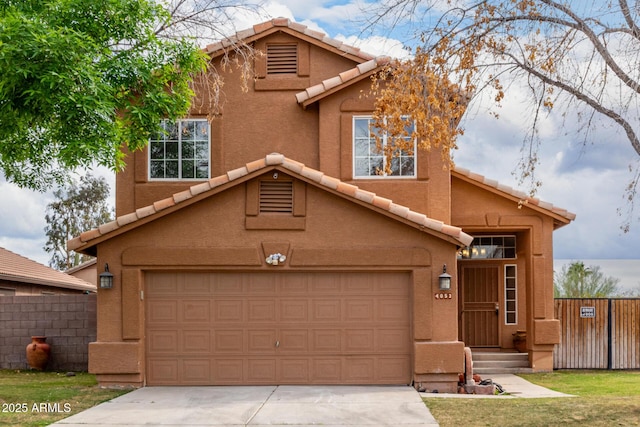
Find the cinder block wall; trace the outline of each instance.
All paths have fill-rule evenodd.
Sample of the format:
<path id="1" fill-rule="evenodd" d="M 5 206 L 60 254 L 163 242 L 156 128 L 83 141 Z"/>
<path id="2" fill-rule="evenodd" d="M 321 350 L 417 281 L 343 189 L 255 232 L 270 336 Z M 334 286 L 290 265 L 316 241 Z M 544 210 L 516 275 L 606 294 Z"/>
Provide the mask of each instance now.
<path id="1" fill-rule="evenodd" d="M 46 342 L 51 345 L 51 355 L 46 369 L 54 371 L 88 371 L 88 343 L 96 340 L 96 294 L 77 294 L 70 295 L 6 296 L 0 296 L 0 369 L 29 369 L 26 359 L 26 347 L 31 341 L 31 336 L 47 336 Z"/>

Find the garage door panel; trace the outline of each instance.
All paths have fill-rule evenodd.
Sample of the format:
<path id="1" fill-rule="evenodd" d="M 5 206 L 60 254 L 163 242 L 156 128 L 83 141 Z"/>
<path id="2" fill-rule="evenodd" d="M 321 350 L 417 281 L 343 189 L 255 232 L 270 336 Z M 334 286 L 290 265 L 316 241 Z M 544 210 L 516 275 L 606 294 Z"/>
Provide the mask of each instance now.
<path id="1" fill-rule="evenodd" d="M 341 300 L 315 300 L 311 301 L 312 307 L 310 321 L 314 323 L 323 322 L 333 322 L 337 323 L 341 321 Z"/>
<path id="2" fill-rule="evenodd" d="M 172 354 L 179 352 L 178 330 L 168 330 L 158 329 L 150 332 L 147 336 L 148 347 L 146 352 L 156 354 L 161 354 L 165 353 Z"/>
<path id="3" fill-rule="evenodd" d="M 321 353 L 325 352 L 334 353 L 340 352 L 342 348 L 342 344 L 341 331 L 333 329 L 315 329 L 311 331 L 311 337 L 312 337 L 310 350 L 317 353 Z"/>
<path id="4" fill-rule="evenodd" d="M 253 383 L 269 383 L 273 384 L 276 383 L 276 362 L 275 358 L 265 359 L 262 358 L 258 359 L 249 358 L 248 361 L 247 375 L 245 381 L 250 384 Z"/>
<path id="5" fill-rule="evenodd" d="M 305 298 L 305 300 L 281 300 L 279 310 L 280 315 L 279 320 L 282 322 L 307 322 L 309 314 L 308 313 L 308 302 Z"/>
<path id="6" fill-rule="evenodd" d="M 149 385 L 316 384 L 407 384 L 411 378 L 411 347 L 409 289 L 409 275 L 404 273 L 218 273 L 155 273 L 147 273 L 145 288 L 146 318 L 146 378 Z"/>
<path id="7" fill-rule="evenodd" d="M 247 312 L 248 316 L 247 320 L 250 322 L 276 322 L 276 304 L 275 299 L 259 300 L 252 300 L 248 301 L 247 306 Z"/>
<path id="8" fill-rule="evenodd" d="M 170 323 L 176 323 L 178 320 L 178 302 L 170 300 L 156 300 L 147 310 L 148 324 L 165 322 Z"/>
<path id="9" fill-rule="evenodd" d="M 188 276 L 184 276 L 180 277 L 179 286 L 180 284 L 180 292 L 184 295 L 189 295 L 193 294 L 200 295 L 209 295 L 211 291 L 211 287 L 209 283 L 210 275 L 205 273 L 193 273 Z"/>
<path id="10" fill-rule="evenodd" d="M 346 300 L 343 306 L 343 319 L 348 322 L 374 322 L 374 303 L 373 299 L 365 298 L 360 300 Z"/>
<path id="11" fill-rule="evenodd" d="M 193 384 L 199 384 L 206 385 L 211 377 L 211 371 L 210 367 L 211 361 L 207 358 L 205 359 L 187 359 L 182 361 L 182 377 L 184 381 Z"/>
<path id="12" fill-rule="evenodd" d="M 278 361 L 278 376 L 283 382 L 291 384 L 305 384 L 309 383 L 310 375 L 310 367 L 309 369 L 310 362 L 309 358 L 280 358 Z"/>
<path id="13" fill-rule="evenodd" d="M 187 323 L 204 323 L 209 324 L 211 320 L 210 300 L 206 299 L 207 300 L 183 300 L 180 305 L 179 311 L 182 322 Z"/>
<path id="14" fill-rule="evenodd" d="M 223 300 L 214 299 L 212 303 L 213 304 L 214 322 L 242 322 L 244 318 L 244 304 L 241 299 Z"/>
<path id="15" fill-rule="evenodd" d="M 248 354 L 273 354 L 276 350 L 276 340 L 277 342 L 276 331 L 273 329 L 258 329 L 260 330 L 251 329 L 247 331 L 248 345 L 247 350 Z"/>
<path id="16" fill-rule="evenodd" d="M 162 385 L 176 385 L 179 383 L 178 366 L 178 360 L 172 359 L 169 360 L 165 359 L 157 359 L 153 358 L 148 361 L 147 366 L 148 374 L 153 380 L 155 384 Z"/>
<path id="17" fill-rule="evenodd" d="M 376 329 L 375 332 L 376 352 L 385 353 L 392 353 L 397 352 L 399 348 L 406 348 L 410 346 L 410 338 L 409 333 L 406 328 L 386 328 L 384 329 Z"/>
<path id="18" fill-rule="evenodd" d="M 347 354 L 360 353 L 373 353 L 375 349 L 375 338 L 374 340 L 375 333 L 373 329 L 362 329 L 358 330 L 350 329 L 344 332 L 345 340 L 343 349 Z"/>
<path id="19" fill-rule="evenodd" d="M 208 330 L 183 330 L 181 334 L 181 343 L 180 352 L 187 354 L 191 353 L 202 354 L 210 354 L 212 350 L 211 345 L 211 332 Z"/>
<path id="20" fill-rule="evenodd" d="M 214 354 L 223 353 L 233 353 L 238 354 L 245 351 L 244 341 L 245 335 L 245 330 L 223 330 L 217 329 L 213 331 L 214 339 L 214 347 L 213 352 Z"/>
<path id="21" fill-rule="evenodd" d="M 387 298 L 376 301 L 376 320 L 384 322 L 397 322 L 403 324 L 407 324 L 406 305 L 406 299 L 394 298 Z"/>
<path id="22" fill-rule="evenodd" d="M 280 329 L 277 335 L 279 338 L 279 344 L 278 351 L 282 353 L 292 352 L 303 353 L 309 352 L 309 331 L 306 329 Z"/>
<path id="23" fill-rule="evenodd" d="M 345 371 L 346 372 L 345 383 L 361 383 L 376 377 L 375 376 L 375 358 L 371 357 L 350 357 L 344 359 Z"/>
<path id="24" fill-rule="evenodd" d="M 403 356 L 399 357 L 380 357 L 376 359 L 376 375 L 381 382 L 385 382 L 399 377 L 411 369 L 411 360 L 409 356 Z"/>

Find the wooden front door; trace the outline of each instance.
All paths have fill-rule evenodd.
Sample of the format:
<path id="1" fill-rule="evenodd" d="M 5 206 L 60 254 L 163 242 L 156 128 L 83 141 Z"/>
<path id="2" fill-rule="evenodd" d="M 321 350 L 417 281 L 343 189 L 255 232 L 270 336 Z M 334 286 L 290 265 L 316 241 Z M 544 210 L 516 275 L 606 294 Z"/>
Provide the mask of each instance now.
<path id="1" fill-rule="evenodd" d="M 467 266 L 461 265 L 460 274 L 462 286 L 461 290 L 462 294 L 460 299 L 461 303 L 461 339 L 468 347 L 499 347 L 499 266 Z"/>

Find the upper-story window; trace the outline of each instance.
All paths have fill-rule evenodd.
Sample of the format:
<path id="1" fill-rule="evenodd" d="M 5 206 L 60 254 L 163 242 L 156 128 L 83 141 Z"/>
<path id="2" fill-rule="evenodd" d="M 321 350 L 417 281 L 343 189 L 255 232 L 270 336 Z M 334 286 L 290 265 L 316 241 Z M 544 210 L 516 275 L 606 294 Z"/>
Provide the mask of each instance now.
<path id="1" fill-rule="evenodd" d="M 376 130 L 373 126 L 374 119 L 369 116 L 358 116 L 353 118 L 353 171 L 354 178 L 378 178 L 382 177 L 411 178 L 416 177 L 416 145 L 414 140 L 412 150 L 395 150 L 390 153 L 385 148 L 392 143 L 386 132 L 382 134 L 382 148 L 378 148 L 375 137 Z M 411 135 L 413 130 L 413 123 L 407 121 L 407 135 Z M 410 136 L 404 136 L 405 141 L 409 141 Z"/>
<path id="2" fill-rule="evenodd" d="M 169 180 L 190 179 L 208 179 L 210 175 L 210 137 L 209 124 L 206 119 L 188 119 L 175 122 L 164 120 L 161 127 L 165 130 L 151 137 L 149 147 L 149 179 Z"/>

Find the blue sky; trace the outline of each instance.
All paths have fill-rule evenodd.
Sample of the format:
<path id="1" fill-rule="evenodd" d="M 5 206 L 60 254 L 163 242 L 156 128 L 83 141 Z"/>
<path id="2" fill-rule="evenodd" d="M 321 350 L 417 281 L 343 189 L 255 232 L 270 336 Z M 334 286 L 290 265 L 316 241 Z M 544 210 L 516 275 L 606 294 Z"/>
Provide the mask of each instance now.
<path id="1" fill-rule="evenodd" d="M 537 170 L 544 186 L 537 192 L 540 198 L 577 214 L 577 220 L 554 233 L 554 258 L 579 260 L 594 259 L 640 259 L 640 221 L 636 220 L 628 234 L 621 233 L 622 218 L 617 215 L 617 209 L 626 207 L 623 197 L 624 188 L 632 176 L 628 169 L 629 164 L 638 158 L 623 135 L 604 120 L 584 148 L 569 118 L 563 127 L 563 118 L 551 116 L 544 119 L 541 128 L 541 164 Z M 464 120 L 465 134 L 459 141 L 459 149 L 455 154 L 456 164 L 511 186 L 522 189 L 513 173 L 519 159 L 522 139 L 527 129 L 521 121 L 528 113 L 518 91 L 507 98 L 497 120 L 479 110 L 469 112 Z M 377 3 L 369 1 L 273 0 L 266 3 L 265 9 L 271 17 L 284 16 L 351 44 L 357 45 L 367 52 L 395 56 L 403 54 L 401 39 L 408 35 L 403 31 L 392 33 L 380 27 L 373 33 L 362 33 L 361 20 L 363 7 L 370 11 Z M 41 249 L 45 242 L 44 229 L 45 206 L 53 199 L 50 193 L 41 194 L 19 189 L 1 180 L 0 185 L 0 246 L 46 264 L 49 256 Z M 238 17 L 237 29 L 242 29 L 267 18 L 247 17 Z M 98 174 L 106 175 L 114 191 L 114 177 L 106 171 L 99 169 Z"/>

